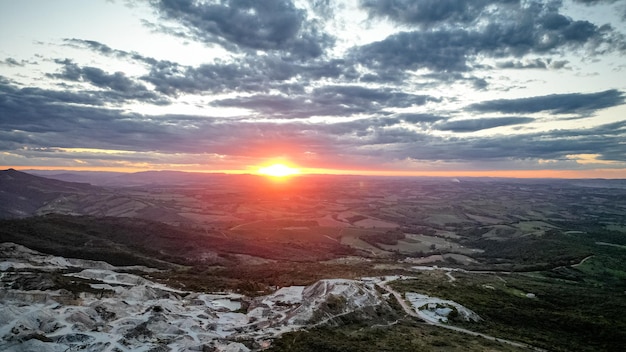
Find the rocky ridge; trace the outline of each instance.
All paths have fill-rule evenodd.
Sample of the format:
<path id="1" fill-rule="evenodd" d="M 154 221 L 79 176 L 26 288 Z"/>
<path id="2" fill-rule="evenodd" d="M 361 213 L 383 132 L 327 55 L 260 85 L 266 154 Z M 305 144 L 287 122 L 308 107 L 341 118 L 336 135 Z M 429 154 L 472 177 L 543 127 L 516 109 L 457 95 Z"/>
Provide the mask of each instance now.
<path id="1" fill-rule="evenodd" d="M 184 351 L 190 350 L 241 351 L 257 350 L 269 345 L 273 339 L 286 332 L 328 322 L 334 318 L 368 307 L 384 305 L 385 301 L 372 282 L 357 280 L 329 279 L 307 286 L 284 287 L 267 296 L 252 298 L 232 293 L 201 293 L 176 290 L 102 262 L 78 260 L 46 255 L 12 243 L 1 243 L 0 248 L 0 279 L 3 289 L 0 293 L 0 351 L 60 351 L 79 349 L 85 351 Z M 151 270 L 135 266 L 134 270 Z"/>

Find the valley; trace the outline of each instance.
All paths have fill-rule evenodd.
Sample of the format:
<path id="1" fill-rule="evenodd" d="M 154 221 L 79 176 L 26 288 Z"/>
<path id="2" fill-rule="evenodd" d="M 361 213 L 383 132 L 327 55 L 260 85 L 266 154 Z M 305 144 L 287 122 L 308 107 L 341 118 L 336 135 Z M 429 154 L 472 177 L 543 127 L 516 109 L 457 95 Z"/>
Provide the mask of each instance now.
<path id="1" fill-rule="evenodd" d="M 6 350 L 63 350 L 70 348 L 97 351 L 209 351 L 377 351 L 393 345 L 392 351 L 486 350 L 617 351 L 626 343 L 626 319 L 619 313 L 626 310 L 626 183 L 622 180 L 494 179 L 468 178 L 460 179 L 306 175 L 278 181 L 260 176 L 158 172 L 131 174 L 47 174 L 43 177 L 14 170 L 0 171 L 1 313 L 0 349 Z"/>

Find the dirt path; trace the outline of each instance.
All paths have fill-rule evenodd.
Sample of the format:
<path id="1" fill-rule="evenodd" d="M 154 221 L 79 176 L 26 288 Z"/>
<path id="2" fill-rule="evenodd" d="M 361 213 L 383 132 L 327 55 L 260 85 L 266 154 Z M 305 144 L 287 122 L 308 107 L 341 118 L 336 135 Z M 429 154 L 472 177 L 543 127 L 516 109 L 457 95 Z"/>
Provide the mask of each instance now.
<path id="1" fill-rule="evenodd" d="M 587 260 L 592 258 L 593 256 L 594 258 L 594 255 L 590 255 L 588 256 L 583 259 L 578 263 L 573 265 L 570 266 L 572 267 L 577 267 L 583 265 Z"/>
<path id="2" fill-rule="evenodd" d="M 242 227 L 253 224 L 257 223 L 261 223 L 267 220 L 256 220 L 254 221 L 248 222 L 234 226 L 227 230 L 231 231 L 236 230 Z"/>
<path id="3" fill-rule="evenodd" d="M 499 338 L 489 335 L 445 324 L 435 322 L 422 319 L 414 310 L 403 298 L 400 293 L 397 292 L 387 285 L 387 281 L 377 283 L 377 286 L 394 296 L 407 315 L 417 318 L 423 321 L 427 324 L 470 335 L 484 338 L 492 341 L 499 342 L 520 348 L 524 348 L 540 352 L 546 352 L 548 351 L 527 344 L 510 340 Z"/>
<path id="4" fill-rule="evenodd" d="M 389 287 L 386 283 L 387 282 L 381 282 L 376 285 L 389 293 L 394 296 L 396 300 L 400 305 L 403 309 L 407 315 L 417 318 L 421 320 L 421 319 L 417 313 L 411 308 L 398 292 Z"/>
<path id="5" fill-rule="evenodd" d="M 449 282 L 453 282 L 457 280 L 456 279 L 451 273 L 452 272 L 447 271 L 449 272 L 446 272 L 446 276 L 449 278 Z"/>

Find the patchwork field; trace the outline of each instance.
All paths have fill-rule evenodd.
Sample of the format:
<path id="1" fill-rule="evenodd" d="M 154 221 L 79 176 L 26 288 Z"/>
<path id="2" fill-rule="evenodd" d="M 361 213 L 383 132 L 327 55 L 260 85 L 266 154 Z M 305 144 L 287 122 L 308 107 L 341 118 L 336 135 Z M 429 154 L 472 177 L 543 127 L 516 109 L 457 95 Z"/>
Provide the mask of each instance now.
<path id="1" fill-rule="evenodd" d="M 146 183 L 135 177 L 132 185 L 93 187 L 11 173 L 5 180 L 0 173 L 0 203 L 5 219 L 0 220 L 0 242 L 13 249 L 14 243 L 56 257 L 55 263 L 99 261 L 96 268 L 140 276 L 151 282 L 150 287 L 168 287 L 168 292 L 224 293 L 254 297 L 277 297 L 274 317 L 239 301 L 210 299 L 223 319 L 198 313 L 196 323 L 168 315 L 199 302 L 186 302 L 184 297 L 172 297 L 173 302 L 183 302 L 167 311 L 148 305 L 135 312 L 136 330 L 125 338 L 138 346 L 142 340 L 131 334 L 153 331 L 160 338 L 142 337 L 155 346 L 181 346 L 187 344 L 202 351 L 190 333 L 171 335 L 159 319 L 167 319 L 184 331 L 187 326 L 208 330 L 206 337 L 214 345 L 211 324 L 233 330 L 224 336 L 247 336 L 220 347 L 270 351 L 386 351 L 382 346 L 405 346 L 391 351 L 622 351 L 626 338 L 626 320 L 622 314 L 626 292 L 626 186 L 618 181 L 594 181 L 591 188 L 583 181 L 302 176 L 279 184 L 252 176 L 194 175 L 194 182 L 158 183 L 152 176 Z M 112 281 L 97 283 L 72 274 L 65 267 L 57 274 L 0 260 L 1 276 L 12 281 L 4 287 L 20 287 L 19 297 L 43 297 L 38 290 L 50 288 L 55 298 L 69 304 L 73 293 L 112 295 L 104 285 L 123 285 Z M 346 280 L 354 280 L 385 300 L 360 306 L 352 294 L 341 298 L 325 293 L 343 292 Z M 280 330 L 280 336 L 260 337 L 263 328 L 284 322 L 306 308 L 311 321 L 296 331 Z M 306 285 L 315 297 L 323 297 L 311 311 L 305 302 L 284 298 L 304 291 Z M 47 330 L 21 336 L 31 344 L 47 343 L 36 338 L 51 339 L 59 337 Z M 474 321 L 459 321 L 457 313 L 471 310 L 481 318 Z M 317 282 L 339 282 L 340 291 L 327 290 Z M 428 302 L 407 312 L 402 304 Z M 152 320 L 139 324 L 148 309 Z"/>

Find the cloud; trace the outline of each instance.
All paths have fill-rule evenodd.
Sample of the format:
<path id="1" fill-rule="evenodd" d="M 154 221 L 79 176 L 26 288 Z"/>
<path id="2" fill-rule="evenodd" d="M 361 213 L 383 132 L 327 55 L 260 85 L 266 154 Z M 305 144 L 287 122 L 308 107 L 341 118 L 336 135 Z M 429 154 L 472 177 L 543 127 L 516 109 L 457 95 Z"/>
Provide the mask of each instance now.
<path id="1" fill-rule="evenodd" d="M 0 65 L 15 66 L 23 66 L 25 65 L 25 61 L 22 60 L 21 62 L 16 60 L 16 59 L 9 57 L 5 59 L 1 61 L 0 60 Z"/>
<path id="2" fill-rule="evenodd" d="M 355 60 L 369 67 L 379 71 L 410 70 L 416 70 L 420 68 L 426 68 L 436 71 L 462 71 L 467 69 L 466 59 L 471 47 L 470 32 L 460 29 L 449 31 L 425 32 L 403 32 L 389 36 L 384 40 L 356 48 L 354 52 Z"/>
<path id="3" fill-rule="evenodd" d="M 386 88 L 375 89 L 352 85 L 353 86 L 327 86 L 314 90 L 313 95 L 314 99 L 325 105 L 337 105 L 360 106 L 370 107 L 374 106 L 395 107 L 409 107 L 415 105 L 423 105 L 429 101 L 438 101 L 438 99 L 427 95 L 419 95 L 401 92 Z"/>
<path id="4" fill-rule="evenodd" d="M 446 118 L 440 116 L 431 114 L 409 113 L 396 114 L 397 118 L 408 123 L 415 124 L 433 123 L 442 120 Z"/>
<path id="5" fill-rule="evenodd" d="M 182 65 L 178 63 L 166 60 L 159 60 L 141 55 L 137 53 L 114 49 L 102 43 L 95 41 L 72 38 L 64 41 L 70 45 L 85 48 L 106 56 L 132 60 L 148 65 L 149 72 L 139 79 L 154 85 L 156 91 L 167 96 L 175 97 L 181 94 L 194 94 L 206 92 L 214 93 L 233 92 L 263 92 L 272 89 L 287 90 L 294 89 L 293 84 L 283 84 L 297 75 L 302 76 L 304 81 L 326 77 L 340 77 L 343 73 L 343 60 L 312 61 L 304 65 L 274 55 L 254 56 L 243 57 L 235 61 L 228 61 L 218 60 L 195 67 Z"/>
<path id="6" fill-rule="evenodd" d="M 55 62 L 63 66 L 61 73 L 53 74 L 49 74 L 48 76 L 69 81 L 80 82 L 86 82 L 104 90 L 93 94 L 101 97 L 105 101 L 113 101 L 136 100 L 160 105 L 164 105 L 170 102 L 141 84 L 136 82 L 128 77 L 122 72 L 108 73 L 99 68 L 87 66 L 83 67 L 79 66 L 69 59 L 64 60 L 55 60 Z"/>
<path id="7" fill-rule="evenodd" d="M 35 110 L 40 106 L 54 103 L 59 104 L 64 103 L 86 105 L 102 105 L 102 101 L 96 97 L 85 93 L 76 93 L 65 91 L 52 91 L 34 87 L 18 88 L 10 84 L 9 80 L 0 80 L 0 92 L 3 92 L 0 96 L 0 103 L 6 113 L 1 116 L 2 120 L 8 122 L 20 116 L 15 116 L 12 112 L 17 113 L 23 111 Z"/>
<path id="8" fill-rule="evenodd" d="M 502 117 L 500 118 L 490 118 L 472 119 L 449 121 L 434 125 L 434 128 L 444 131 L 463 132 L 473 132 L 498 127 L 530 123 L 534 121 L 534 118 L 522 117 Z"/>
<path id="9" fill-rule="evenodd" d="M 598 159 L 626 162 L 626 156 L 619 144 L 626 136 L 626 122 L 604 125 L 589 129 L 557 130 L 538 133 L 510 135 L 498 135 L 475 137 L 440 137 L 405 129 L 392 129 L 382 132 L 373 132 L 367 139 L 369 148 L 351 148 L 349 152 L 383 158 L 388 161 L 395 160 L 414 160 L 422 162 L 435 162 L 479 164 L 488 162 L 498 164 L 513 162 L 517 163 L 535 160 L 568 160 L 567 155 L 582 154 L 599 154 Z M 377 144 L 381 145 L 377 148 L 371 148 Z"/>
<path id="10" fill-rule="evenodd" d="M 227 63 L 221 62 L 201 65 L 197 67 L 184 67 L 174 63 L 160 62 L 152 67 L 148 75 L 145 75 L 142 79 L 153 84 L 157 91 L 172 96 L 182 93 L 190 93 L 211 92 L 216 93 L 234 91 L 246 92 L 263 91 L 268 90 L 278 82 L 286 81 L 296 74 L 293 67 L 278 60 L 267 59 L 263 61 L 245 60 Z"/>
<path id="11" fill-rule="evenodd" d="M 389 75 L 398 70 L 416 70 L 424 68 L 434 71 L 443 72 L 466 71 L 474 69 L 475 58 L 481 56 L 498 58 L 503 57 L 523 57 L 530 54 L 540 54 L 555 53 L 559 51 L 580 49 L 591 50 L 604 46 L 598 54 L 610 50 L 621 50 L 625 47 L 623 38 L 610 27 L 605 26 L 599 27 L 589 21 L 573 19 L 558 13 L 558 2 L 536 2 L 522 3 L 515 1 L 468 2 L 460 1 L 436 1 L 416 2 L 399 0 L 388 2 L 362 1 L 362 4 L 375 16 L 383 15 L 400 23 L 414 22 L 419 25 L 425 23 L 433 27 L 427 30 L 419 29 L 392 34 L 383 40 L 352 49 L 352 56 L 356 61 L 384 75 Z M 453 21 L 467 22 L 466 26 L 450 26 Z M 489 11 L 481 10 L 490 3 L 498 6 L 491 6 Z"/>
<path id="12" fill-rule="evenodd" d="M 114 49 L 107 45 L 97 41 L 74 38 L 66 38 L 63 40 L 68 46 L 88 49 L 105 56 L 132 60 L 155 66 L 159 61 L 153 58 L 142 55 L 135 52 L 129 52 L 122 50 Z"/>
<path id="13" fill-rule="evenodd" d="M 595 111 L 624 104 L 626 98 L 624 92 L 612 89 L 601 92 L 584 94 L 585 93 L 558 94 L 516 99 L 502 99 L 486 101 L 468 106 L 468 109 L 479 112 L 499 112 L 507 114 L 514 113 L 526 113 L 549 112 L 555 114 L 571 114 L 588 115 L 594 113 Z"/>
<path id="14" fill-rule="evenodd" d="M 166 95 L 173 96 L 183 93 L 195 94 L 205 92 L 217 93 L 232 92 L 248 93 L 253 92 L 268 92 L 273 89 L 286 93 L 301 93 L 313 82 L 323 79 L 347 80 L 356 78 L 354 70 L 342 59 L 318 60 L 311 60 L 305 63 L 299 63 L 274 55 L 267 55 L 260 57 L 245 57 L 235 61 L 219 61 L 200 65 L 196 67 L 182 66 L 176 63 L 165 61 L 160 61 L 152 65 L 148 74 L 140 78 L 154 85 L 156 90 Z"/>
<path id="15" fill-rule="evenodd" d="M 12 136 L 2 141 L 3 150 L 19 151 L 25 149 L 58 147 L 65 148 L 83 148 L 129 150 L 140 153 L 147 152 L 180 153 L 214 153 L 232 155 L 259 155 L 268 149 L 267 143 L 269 139 L 274 150 L 291 148 L 293 153 L 319 149 L 328 150 L 333 148 L 328 140 L 318 143 L 323 137 L 310 138 L 310 126 L 306 124 L 292 124 L 284 126 L 265 123 L 244 123 L 238 120 L 213 118 L 205 116 L 171 115 L 151 116 L 98 106 L 85 106 L 85 97 L 81 94 L 30 88 L 16 88 L 4 79 L 0 81 L 0 135 Z"/>
<path id="16" fill-rule="evenodd" d="M 612 4 L 617 2 L 620 0 L 572 0 L 575 2 L 584 4 L 589 5 L 595 5 L 603 3 Z"/>
<path id="17" fill-rule="evenodd" d="M 490 1 L 476 0 L 469 1 L 449 0 L 425 0 L 421 1 L 403 0 L 377 1 L 378 0 L 360 0 L 360 7 L 367 10 L 370 16 L 386 18 L 404 24 L 414 24 L 428 27 L 445 22 L 446 23 L 471 23 L 478 17 Z M 512 1 L 491 1 L 491 3 L 517 3 L 517 0 Z"/>
<path id="18" fill-rule="evenodd" d="M 175 62 L 164 60 L 158 60 L 135 53 L 114 49 L 100 42 L 73 38 L 64 40 L 69 45 L 89 49 L 106 56 L 133 60 L 148 65 L 149 73 L 139 79 L 154 85 L 156 91 L 174 98 L 180 94 L 195 94 L 207 92 L 213 93 L 236 92 L 267 92 L 271 90 L 278 90 L 285 93 L 303 92 L 310 82 L 322 79 L 353 79 L 359 77 L 354 68 L 343 59 L 323 59 L 309 60 L 305 63 L 293 61 L 280 56 L 271 54 L 260 56 L 246 56 L 234 61 L 227 61 L 219 60 L 194 67 L 181 65 Z M 77 70 L 66 63 L 66 71 Z M 292 81 L 295 77 L 299 78 L 296 83 Z"/>
<path id="19" fill-rule="evenodd" d="M 561 60 L 543 59 L 535 58 L 537 59 L 523 60 L 525 61 L 515 60 L 510 60 L 497 62 L 496 65 L 497 68 L 506 69 L 560 69 L 564 68 L 570 62 L 566 60 Z"/>
<path id="20" fill-rule="evenodd" d="M 74 81 L 83 81 L 88 82 L 100 88 L 107 88 L 118 91 L 125 92 L 139 89 L 142 90 L 147 90 L 144 86 L 136 83 L 130 79 L 122 72 L 116 72 L 112 74 L 109 74 L 99 68 L 86 66 L 87 67 L 80 67 L 69 59 L 57 60 L 56 62 L 64 66 L 61 74 L 52 74 L 53 77 Z"/>
<path id="21" fill-rule="evenodd" d="M 489 138 L 473 140 L 467 148 L 468 152 L 466 156 L 476 158 L 478 153 L 490 158 L 501 157 L 520 159 L 566 159 L 569 154 L 588 154 L 595 150 L 600 154 L 613 160 L 626 161 L 625 155 L 612 155 L 620 140 L 626 137 L 625 122 L 614 124 L 608 124 L 588 129 L 556 130 L 525 135 L 505 136 L 496 136 Z M 617 129 L 611 132 L 611 128 Z"/>
<path id="22" fill-rule="evenodd" d="M 306 155 L 318 155 L 323 165 L 377 167 L 384 163 L 411 160 L 454 163 L 508 162 L 541 159 L 567 160 L 567 155 L 598 154 L 598 160 L 626 161 L 622 143 L 626 138 L 626 121 L 580 129 L 566 129 L 511 135 L 471 136 L 457 135 L 439 136 L 429 133 L 430 128 L 455 132 L 468 131 L 533 122 L 530 118 L 512 117 L 462 121 L 445 121 L 446 117 L 430 114 L 382 114 L 372 117 L 317 124 L 299 120 L 288 120 L 280 123 L 244 118 L 215 118 L 208 116 L 166 115 L 149 116 L 95 105 L 90 106 L 78 105 L 85 97 L 80 94 L 39 89 L 14 87 L 6 80 L 0 80 L 0 145 L 4 151 L 13 151 L 21 155 L 47 155 L 54 158 L 54 148 L 94 148 L 110 150 L 129 150 L 136 154 L 118 156 L 120 160 L 154 162 L 162 162 L 150 153 L 162 155 L 194 155 L 217 154 L 235 158 L 265 158 L 272 155 L 281 155 L 300 160 Z M 361 99 L 373 99 L 371 105 L 365 108 L 377 110 L 402 97 L 392 90 L 351 91 L 355 87 L 331 87 L 312 96 L 318 110 L 327 101 L 333 108 L 343 104 L 356 110 Z M 256 110 L 274 112 L 268 104 Z M 418 96 L 415 101 L 422 102 L 427 98 Z M 94 154 L 93 159 L 103 159 L 102 155 Z"/>
<path id="23" fill-rule="evenodd" d="M 218 100 L 213 103 L 214 106 L 225 107 L 240 107 L 250 109 L 264 117 L 285 118 L 304 118 L 314 116 L 331 116 L 346 117 L 354 114 L 363 113 L 370 114 L 383 112 L 387 108 L 403 108 L 422 105 L 429 101 L 435 101 L 439 99 L 425 95 L 417 95 L 400 92 L 389 89 L 375 89 L 351 85 L 353 86 L 326 86 L 315 89 L 310 93 L 296 96 L 260 94 L 252 96 Z"/>
<path id="24" fill-rule="evenodd" d="M 168 19 L 181 23 L 191 30 L 198 40 L 207 43 L 217 43 L 228 48 L 235 46 L 243 49 L 262 50 L 269 51 L 280 50 L 295 58 L 301 59 L 314 58 L 322 55 L 324 48 L 332 44 L 333 38 L 324 32 L 322 28 L 314 22 L 308 21 L 306 11 L 296 8 L 291 1 L 279 0 L 252 1 L 240 0 L 227 0 L 219 2 L 208 1 L 201 3 L 190 0 L 161 0 L 154 3 L 162 16 Z"/>
<path id="25" fill-rule="evenodd" d="M 63 148 L 129 150 L 129 154 L 94 155 L 92 159 L 157 163 L 183 156 L 186 163 L 209 154 L 245 160 L 240 167 L 274 155 L 292 156 L 294 160 L 315 155 L 320 164 L 377 168 L 383 165 L 445 164 L 450 165 L 535 163 L 539 160 L 568 160 L 567 155 L 597 155 L 597 160 L 625 161 L 626 122 L 602 125 L 604 116 L 586 120 L 586 127 L 545 131 L 546 120 L 590 117 L 600 110 L 625 104 L 626 92 L 608 87 L 605 91 L 534 96 L 529 91 L 545 80 L 544 90 L 558 84 L 546 70 L 568 69 L 579 62 L 573 53 L 590 65 L 576 68 L 576 72 L 560 71 L 558 75 L 599 71 L 613 65 L 625 41 L 616 28 L 584 20 L 585 6 L 557 1 L 484 0 L 464 1 L 442 0 L 357 0 L 367 19 L 342 17 L 353 9 L 343 3 L 324 0 L 297 2 L 282 0 L 150 0 L 150 13 L 136 13 L 150 30 L 177 36 L 180 41 L 226 49 L 229 55 L 192 66 L 159 58 L 169 55 L 150 48 L 153 55 L 116 49 L 114 36 L 105 42 L 77 38 L 65 38 L 62 45 L 89 52 L 90 64 L 77 64 L 78 58 L 57 60 L 57 72 L 5 67 L 12 80 L 0 78 L 0 150 L 35 158 L 89 158 L 90 152 L 66 153 Z M 207 109 L 203 115 L 168 114 L 148 105 L 180 103 L 204 101 Z M 146 68 L 140 77 L 104 65 L 121 61 Z M 496 99 L 495 91 L 514 86 L 526 98 Z M 221 108 L 236 108 L 241 115 L 225 118 L 210 115 Z M 618 8 L 610 1 L 576 1 L 584 4 Z M 496 135 L 487 130 L 508 125 L 511 135 Z M 13 66 L 31 63 L 7 57 L 0 65 Z M 369 31 L 384 23 L 384 29 L 368 42 Z M 362 25 L 363 33 L 341 32 Z M 39 46 L 45 60 L 53 55 Z M 469 89 L 481 90 L 480 94 L 466 94 Z M 526 70 L 514 74 L 497 70 Z M 138 106 L 154 115 L 139 113 Z"/>

